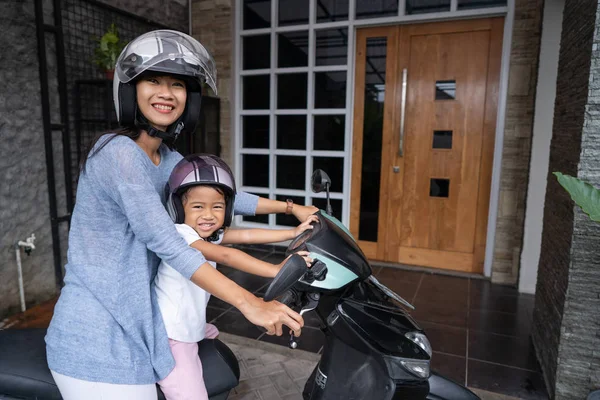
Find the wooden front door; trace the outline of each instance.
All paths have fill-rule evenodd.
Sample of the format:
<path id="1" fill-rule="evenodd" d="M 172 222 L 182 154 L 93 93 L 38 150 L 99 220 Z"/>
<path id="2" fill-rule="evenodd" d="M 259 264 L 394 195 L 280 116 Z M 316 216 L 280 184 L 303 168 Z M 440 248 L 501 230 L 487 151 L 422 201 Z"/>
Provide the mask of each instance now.
<path id="1" fill-rule="evenodd" d="M 357 33 L 356 58 L 351 209 L 351 230 L 370 259 L 470 272 L 482 273 L 484 258 L 495 129 L 502 39 L 503 17 L 474 20 L 359 29 Z"/>

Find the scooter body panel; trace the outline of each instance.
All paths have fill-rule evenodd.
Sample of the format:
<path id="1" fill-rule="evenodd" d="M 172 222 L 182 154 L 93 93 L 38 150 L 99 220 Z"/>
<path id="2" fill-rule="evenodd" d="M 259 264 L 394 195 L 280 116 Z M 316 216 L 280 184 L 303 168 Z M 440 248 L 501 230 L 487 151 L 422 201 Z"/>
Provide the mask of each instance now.
<path id="1" fill-rule="evenodd" d="M 329 336 L 327 340 L 322 357 L 306 384 L 303 393 L 304 399 L 319 400 L 347 399 L 352 400 L 377 399 L 384 400 L 407 399 L 424 399 L 429 391 L 427 380 L 422 381 L 416 380 L 403 382 L 399 385 L 389 376 L 386 366 L 376 356 L 358 351 L 353 347 L 336 338 Z"/>

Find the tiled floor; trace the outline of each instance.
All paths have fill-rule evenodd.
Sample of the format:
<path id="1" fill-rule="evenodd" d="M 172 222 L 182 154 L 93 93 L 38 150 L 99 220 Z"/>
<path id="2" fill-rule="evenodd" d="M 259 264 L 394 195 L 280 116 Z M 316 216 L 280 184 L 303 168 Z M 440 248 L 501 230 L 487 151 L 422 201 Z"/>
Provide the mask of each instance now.
<path id="1" fill-rule="evenodd" d="M 527 399 L 548 399 L 543 379 L 530 338 L 531 325 L 534 296 L 519 294 L 516 289 L 499 285 L 493 285 L 484 280 L 454 277 L 385 267 L 376 267 L 373 272 L 379 280 L 412 303 L 417 308 L 412 314 L 428 335 L 434 350 L 432 365 L 433 369 L 467 386 Z M 209 304 L 208 317 L 221 331 L 265 342 L 280 344 L 286 346 L 289 338 L 268 336 L 246 320 L 240 313 L 218 299 L 212 298 Z M 325 335 L 318 329 L 319 323 L 313 312 L 305 315 L 305 328 L 298 343 L 300 349 L 320 353 Z M 263 294 L 269 282 L 266 278 L 254 277 L 226 267 L 218 267 L 222 272 L 255 294 Z M 285 255 L 275 251 L 264 251 L 258 248 L 243 249 L 258 258 L 272 262 L 280 262 Z"/>

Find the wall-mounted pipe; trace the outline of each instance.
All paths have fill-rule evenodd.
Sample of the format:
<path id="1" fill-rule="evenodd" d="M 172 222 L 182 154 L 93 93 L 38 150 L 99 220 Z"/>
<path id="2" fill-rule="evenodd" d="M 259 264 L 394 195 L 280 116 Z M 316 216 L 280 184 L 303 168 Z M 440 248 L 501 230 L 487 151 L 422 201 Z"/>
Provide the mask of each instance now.
<path id="1" fill-rule="evenodd" d="M 28 256 L 35 248 L 34 242 L 35 240 L 35 235 L 33 234 L 24 241 L 18 241 L 15 245 L 16 258 L 18 274 L 18 283 L 20 300 L 21 310 L 22 312 L 26 311 L 26 307 L 25 300 L 23 278 L 21 256 L 21 246 Z"/>

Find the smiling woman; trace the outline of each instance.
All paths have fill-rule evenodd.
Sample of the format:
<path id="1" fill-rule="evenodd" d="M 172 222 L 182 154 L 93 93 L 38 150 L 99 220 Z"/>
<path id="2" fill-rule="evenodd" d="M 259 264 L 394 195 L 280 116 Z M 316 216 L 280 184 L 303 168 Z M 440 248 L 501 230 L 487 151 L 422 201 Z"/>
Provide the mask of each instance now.
<path id="1" fill-rule="evenodd" d="M 142 114 L 144 114 L 151 124 L 163 131 L 170 125 L 180 118 L 185 108 L 187 96 L 186 86 L 184 81 L 170 76 L 150 75 L 139 80 L 136 85 L 138 107 Z"/>
<path id="2" fill-rule="evenodd" d="M 64 400 L 110 398 L 116 400 L 156 399 L 155 383 L 169 376 L 176 366 L 152 286 L 160 260 L 168 263 L 182 280 L 189 281 L 234 306 L 251 322 L 281 336 L 283 324 L 299 333 L 303 320 L 299 314 L 278 302 L 265 302 L 212 268 L 196 243 L 188 243 L 179 233 L 165 207 L 165 188 L 172 171 L 183 157 L 172 148 L 179 134 L 194 131 L 199 118 L 203 84 L 208 84 L 216 94 L 216 72 L 213 58 L 200 43 L 188 35 L 175 31 L 161 30 L 147 33 L 130 42 L 117 59 L 113 88 L 116 114 L 122 129 L 99 136 L 83 159 L 77 189 L 77 199 L 71 219 L 68 260 L 64 282 L 46 338 L 48 364 Z M 229 196 L 230 210 L 243 215 L 287 211 L 303 221 L 317 210 L 312 207 L 295 206 L 273 200 L 263 199 L 242 192 Z M 201 212 L 196 228 L 203 233 L 216 229 L 216 216 Z M 193 360 L 199 362 L 196 351 Z"/>

